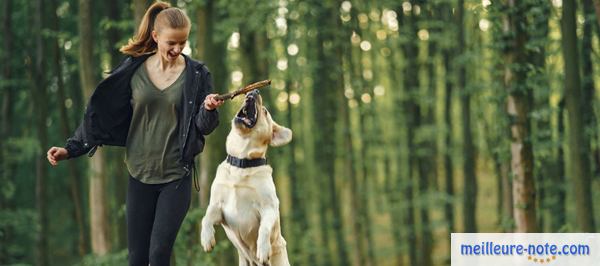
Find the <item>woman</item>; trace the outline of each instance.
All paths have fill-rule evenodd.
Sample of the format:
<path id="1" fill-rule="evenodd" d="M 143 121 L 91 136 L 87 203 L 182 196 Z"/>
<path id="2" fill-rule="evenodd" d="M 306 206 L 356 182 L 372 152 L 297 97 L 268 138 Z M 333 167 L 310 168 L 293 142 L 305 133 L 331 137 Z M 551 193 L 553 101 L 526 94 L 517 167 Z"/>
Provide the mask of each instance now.
<path id="1" fill-rule="evenodd" d="M 212 132 L 218 124 L 218 114 L 216 110 L 223 102 L 214 99 L 215 94 L 208 94 L 213 89 L 210 74 L 205 65 L 181 54 L 189 35 L 191 24 L 189 19 L 181 9 L 171 7 L 168 3 L 156 2 L 146 10 L 136 36 L 120 50 L 128 56 L 105 80 L 101 81 L 91 97 L 82 123 L 64 147 L 51 147 L 46 154 L 49 161 L 54 167 L 61 160 L 78 157 L 86 153 L 91 157 L 97 147 L 103 145 L 126 146 L 126 164 L 130 175 L 126 202 L 129 258 L 129 265 L 168 265 L 177 233 L 190 205 L 191 193 L 191 173 L 194 157 L 203 150 L 205 136 Z"/>

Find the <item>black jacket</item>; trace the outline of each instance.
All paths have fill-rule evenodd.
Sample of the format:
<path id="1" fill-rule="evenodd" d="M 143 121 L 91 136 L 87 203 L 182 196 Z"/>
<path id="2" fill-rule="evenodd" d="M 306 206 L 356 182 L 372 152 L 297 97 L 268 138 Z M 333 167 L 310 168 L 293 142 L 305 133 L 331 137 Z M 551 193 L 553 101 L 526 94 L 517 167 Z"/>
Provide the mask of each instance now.
<path id="1" fill-rule="evenodd" d="M 87 153 L 91 157 L 99 145 L 125 146 L 133 111 L 131 103 L 132 92 L 130 82 L 135 70 L 151 55 L 144 55 L 137 57 L 129 56 L 114 69 L 108 77 L 100 82 L 90 98 L 82 123 L 77 129 L 73 137 L 69 138 L 65 147 L 69 154 L 69 158 L 74 158 Z M 186 64 L 186 73 L 181 107 L 178 111 L 178 120 L 181 160 L 187 171 L 195 156 L 203 150 L 204 144 L 204 136 L 209 134 L 218 126 L 218 114 L 216 110 L 210 111 L 206 110 L 203 105 L 204 98 L 212 91 L 212 81 L 210 73 L 205 65 L 184 55 Z"/>

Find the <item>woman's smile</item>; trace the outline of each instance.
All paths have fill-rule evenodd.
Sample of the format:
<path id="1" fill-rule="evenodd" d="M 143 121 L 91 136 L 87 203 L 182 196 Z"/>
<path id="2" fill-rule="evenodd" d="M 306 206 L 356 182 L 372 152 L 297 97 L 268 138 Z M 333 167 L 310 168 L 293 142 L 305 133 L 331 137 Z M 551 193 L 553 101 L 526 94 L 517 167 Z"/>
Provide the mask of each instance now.
<path id="1" fill-rule="evenodd" d="M 170 50 L 167 54 L 169 60 L 176 60 L 180 54 L 180 52 L 171 51 Z"/>

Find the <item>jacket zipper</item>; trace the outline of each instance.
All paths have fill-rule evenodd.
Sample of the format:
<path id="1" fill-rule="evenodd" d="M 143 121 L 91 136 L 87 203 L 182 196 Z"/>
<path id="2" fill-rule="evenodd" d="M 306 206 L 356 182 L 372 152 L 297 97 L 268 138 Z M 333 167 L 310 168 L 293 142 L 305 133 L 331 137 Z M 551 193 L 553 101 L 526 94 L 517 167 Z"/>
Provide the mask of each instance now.
<path id="1" fill-rule="evenodd" d="M 189 137 L 189 133 L 193 116 L 194 110 L 195 105 L 192 106 L 192 111 L 190 114 L 190 116 L 187 124 L 187 128 L 184 129 L 185 133 L 184 137 L 184 141 L 182 151 L 182 159 L 184 159 L 186 144 L 187 146 L 187 141 Z M 198 84 L 198 78 L 199 72 L 195 70 L 194 81 L 192 84 L 192 87 L 196 87 L 195 86 L 193 86 Z M 194 95 L 192 99 L 192 101 L 196 101 L 197 93 L 198 89 L 195 89 L 193 93 Z M 187 165 L 183 168 L 189 173 L 189 169 Z"/>

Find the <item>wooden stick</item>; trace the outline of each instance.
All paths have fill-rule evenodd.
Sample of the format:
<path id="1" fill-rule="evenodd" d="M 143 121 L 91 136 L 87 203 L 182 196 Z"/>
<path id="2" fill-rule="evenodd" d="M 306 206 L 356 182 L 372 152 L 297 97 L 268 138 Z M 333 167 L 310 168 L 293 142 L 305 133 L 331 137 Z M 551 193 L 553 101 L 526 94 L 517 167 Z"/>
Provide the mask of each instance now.
<path id="1" fill-rule="evenodd" d="M 235 91 L 224 94 L 215 96 L 216 101 L 217 100 L 227 100 L 232 99 L 238 95 L 247 93 L 247 92 L 267 86 L 271 84 L 271 80 L 265 80 L 257 82 L 236 90 Z"/>

